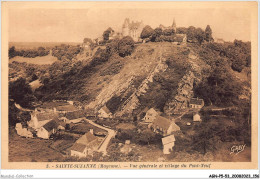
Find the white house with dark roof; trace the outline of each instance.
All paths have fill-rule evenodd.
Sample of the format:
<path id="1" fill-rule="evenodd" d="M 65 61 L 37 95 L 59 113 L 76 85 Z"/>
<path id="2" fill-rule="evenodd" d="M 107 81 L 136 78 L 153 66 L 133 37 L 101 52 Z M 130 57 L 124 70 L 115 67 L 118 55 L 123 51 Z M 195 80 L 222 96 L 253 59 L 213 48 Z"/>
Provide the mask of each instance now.
<path id="1" fill-rule="evenodd" d="M 37 137 L 45 139 L 49 139 L 50 135 L 56 133 L 57 129 L 59 125 L 58 124 L 55 120 L 52 120 L 50 121 L 44 125 L 38 130 L 36 136 L 37 134 Z"/>
<path id="2" fill-rule="evenodd" d="M 204 100 L 203 99 L 195 98 L 191 98 L 191 99 L 189 103 L 189 107 L 192 108 L 200 109 L 201 108 L 204 106 Z"/>
<path id="3" fill-rule="evenodd" d="M 162 139 L 163 149 L 163 153 L 166 154 L 170 154 L 170 151 L 171 153 L 173 146 L 174 148 L 175 142 L 175 138 L 173 134 L 168 136 L 167 136 L 163 138 Z"/>
<path id="4" fill-rule="evenodd" d="M 146 114 L 142 120 L 143 122 L 148 123 L 152 123 L 159 114 L 158 113 L 154 108 L 150 108 L 146 113 Z"/>
<path id="5" fill-rule="evenodd" d="M 98 117 L 105 118 L 112 118 L 112 114 L 108 108 L 106 107 L 108 106 L 103 106 L 98 112 Z"/>
<path id="6" fill-rule="evenodd" d="M 90 131 L 79 138 L 70 149 L 70 152 L 71 156 L 82 158 L 82 157 L 86 157 L 88 155 L 93 155 L 93 152 L 98 150 L 99 145 L 100 147 L 101 142 L 98 137 L 97 137 L 93 135 L 93 130 L 92 132 Z"/>
<path id="7" fill-rule="evenodd" d="M 32 129 L 36 129 L 36 130 L 40 128 L 47 123 L 52 120 L 55 120 L 59 118 L 58 114 L 53 112 L 54 111 L 45 112 L 41 112 L 35 111 L 31 113 L 31 120 L 27 122 L 28 126 L 34 128 Z"/>
<path id="8" fill-rule="evenodd" d="M 148 126 L 150 128 L 154 130 L 152 131 L 159 133 L 164 136 L 172 134 L 172 133 L 180 130 L 180 127 L 177 125 L 172 121 L 168 119 L 158 115 L 153 122 L 153 123 Z"/>

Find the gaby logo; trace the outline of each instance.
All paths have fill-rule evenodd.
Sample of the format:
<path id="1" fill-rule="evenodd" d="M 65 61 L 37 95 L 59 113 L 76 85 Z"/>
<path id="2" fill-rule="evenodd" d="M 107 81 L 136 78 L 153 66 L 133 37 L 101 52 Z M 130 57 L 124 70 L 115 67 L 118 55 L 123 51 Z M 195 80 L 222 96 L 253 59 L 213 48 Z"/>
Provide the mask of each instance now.
<path id="1" fill-rule="evenodd" d="M 242 144 L 244 145 L 233 145 L 230 150 L 231 150 L 230 155 L 234 153 L 237 155 L 238 154 L 243 151 L 244 151 L 246 144 Z"/>

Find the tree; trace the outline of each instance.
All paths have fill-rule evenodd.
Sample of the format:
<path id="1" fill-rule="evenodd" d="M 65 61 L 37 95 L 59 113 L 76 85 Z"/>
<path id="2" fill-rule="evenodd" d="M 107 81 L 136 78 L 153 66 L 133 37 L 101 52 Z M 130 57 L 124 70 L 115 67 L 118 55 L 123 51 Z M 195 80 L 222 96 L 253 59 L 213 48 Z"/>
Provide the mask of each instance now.
<path id="1" fill-rule="evenodd" d="M 143 29 L 140 36 L 142 39 L 148 38 L 152 36 L 154 32 L 154 30 L 148 25 L 146 25 Z"/>
<path id="2" fill-rule="evenodd" d="M 163 35 L 167 36 L 171 36 L 175 34 L 175 33 L 174 29 L 173 29 L 169 28 L 171 29 L 166 29 L 163 31 Z"/>
<path id="3" fill-rule="evenodd" d="M 218 132 L 218 127 L 212 127 L 207 124 L 208 123 L 203 122 L 198 126 L 196 126 L 198 133 L 193 138 L 193 145 L 192 145 L 194 149 L 204 154 L 205 155 L 208 151 L 212 151 L 216 150 L 219 145 L 220 139 L 220 137 L 216 135 L 216 132 Z"/>
<path id="4" fill-rule="evenodd" d="M 207 25 L 205 31 L 205 39 L 207 42 L 211 42 L 213 39 L 212 35 L 212 31 L 209 25 Z"/>
<path id="5" fill-rule="evenodd" d="M 197 28 L 195 32 L 197 33 L 195 33 L 196 35 L 195 36 L 197 40 L 199 43 L 200 44 L 202 44 L 203 40 L 204 42 L 205 37 L 205 33 L 201 28 Z"/>
<path id="6" fill-rule="evenodd" d="M 133 39 L 129 36 L 125 36 L 127 37 L 124 37 L 119 41 L 118 46 L 118 50 L 119 56 L 124 57 L 130 55 L 132 54 L 130 53 L 132 53 L 134 49 L 134 45 L 135 43 Z"/>
<path id="7" fill-rule="evenodd" d="M 190 26 L 189 28 L 188 26 L 187 33 L 187 38 L 189 41 L 193 41 L 197 38 L 195 36 L 196 34 L 196 28 L 194 26 Z"/>
<path id="8" fill-rule="evenodd" d="M 109 40 L 109 38 L 110 34 L 114 32 L 114 31 L 110 26 L 108 29 L 103 32 L 103 40 L 105 41 Z"/>
<path id="9" fill-rule="evenodd" d="M 9 47 L 8 55 L 9 53 L 9 57 L 10 59 L 16 56 L 16 51 L 14 46 L 13 45 L 10 49 Z"/>
<path id="10" fill-rule="evenodd" d="M 153 32 L 151 40 L 152 42 L 159 41 L 159 37 L 161 36 L 163 31 L 162 30 L 162 29 L 158 27 L 159 28 L 155 28 L 154 30 L 154 34 Z"/>
<path id="11" fill-rule="evenodd" d="M 187 34 L 187 28 L 183 27 L 179 27 L 178 29 L 177 27 L 177 32 L 175 33 L 182 34 Z"/>
<path id="12" fill-rule="evenodd" d="M 12 99 L 17 103 L 24 107 L 29 107 L 31 106 L 31 102 L 33 102 L 35 98 L 32 93 L 32 90 L 30 86 L 26 81 L 24 78 L 19 78 L 19 79 L 13 82 L 10 82 L 9 87 L 9 99 Z"/>

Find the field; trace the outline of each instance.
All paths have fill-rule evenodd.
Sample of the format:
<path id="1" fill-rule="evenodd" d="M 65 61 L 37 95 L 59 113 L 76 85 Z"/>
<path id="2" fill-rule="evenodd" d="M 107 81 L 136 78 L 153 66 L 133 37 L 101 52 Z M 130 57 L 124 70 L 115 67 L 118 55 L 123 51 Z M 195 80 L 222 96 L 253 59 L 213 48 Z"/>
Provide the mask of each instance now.
<path id="1" fill-rule="evenodd" d="M 48 140 L 38 139 L 34 139 L 19 137 L 16 133 L 14 129 L 11 129 L 9 136 L 9 162 L 47 162 L 51 160 L 59 160 L 63 158 L 63 157 L 60 152 L 58 152 L 54 150 L 49 147 L 53 142 L 54 141 Z"/>
<path id="2" fill-rule="evenodd" d="M 11 64 L 14 61 L 22 63 L 24 62 L 32 64 L 41 65 L 46 65 L 54 63 L 56 60 L 57 62 L 57 58 L 52 56 L 51 56 L 47 55 L 49 56 L 37 57 L 33 58 L 29 58 L 17 56 L 11 59 L 10 62 Z"/>

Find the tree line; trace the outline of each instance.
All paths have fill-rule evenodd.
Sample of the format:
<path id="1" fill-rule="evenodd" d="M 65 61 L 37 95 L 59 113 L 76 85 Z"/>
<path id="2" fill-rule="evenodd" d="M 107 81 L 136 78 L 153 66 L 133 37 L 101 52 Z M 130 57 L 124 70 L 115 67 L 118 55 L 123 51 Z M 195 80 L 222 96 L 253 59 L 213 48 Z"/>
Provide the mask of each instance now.
<path id="1" fill-rule="evenodd" d="M 31 49 L 25 50 L 17 50 L 16 51 L 15 46 L 11 46 L 13 47 L 10 47 L 8 52 L 9 56 L 9 59 L 14 58 L 16 56 L 18 56 L 30 58 L 34 58 L 38 56 L 46 56 L 48 55 L 50 51 L 49 50 L 44 48 L 45 47 L 40 47 L 36 50 Z"/>

